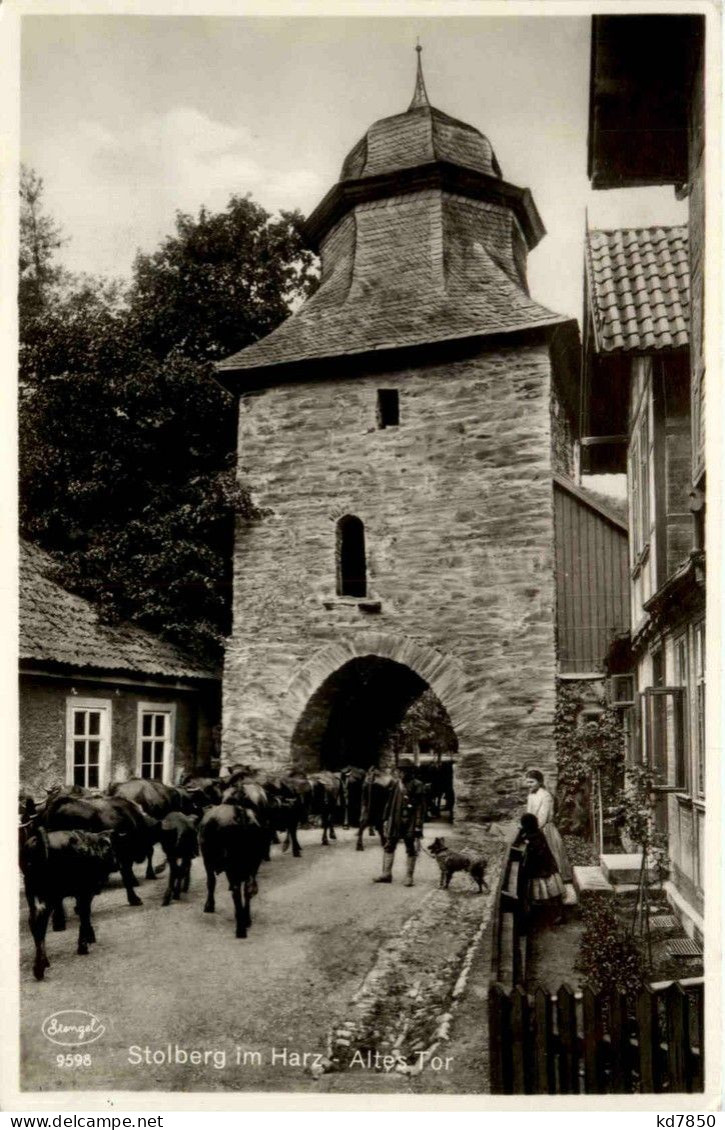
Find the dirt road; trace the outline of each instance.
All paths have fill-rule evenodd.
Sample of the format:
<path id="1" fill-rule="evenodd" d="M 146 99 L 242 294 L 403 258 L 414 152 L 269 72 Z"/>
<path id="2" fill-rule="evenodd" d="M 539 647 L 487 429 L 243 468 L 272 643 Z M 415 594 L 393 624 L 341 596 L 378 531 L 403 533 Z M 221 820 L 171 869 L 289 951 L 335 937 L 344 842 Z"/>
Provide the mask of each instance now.
<path id="1" fill-rule="evenodd" d="M 394 884 L 382 887 L 371 882 L 380 869 L 381 850 L 372 839 L 363 855 L 354 851 L 354 833 L 338 831 L 338 843 L 322 848 L 317 828 L 301 832 L 302 858 L 294 859 L 274 846 L 271 860 L 260 869 L 259 894 L 252 903 L 253 924 L 247 940 L 235 939 L 231 899 L 223 882 L 218 885 L 216 915 L 202 914 L 205 884 L 202 862 L 195 860 L 189 894 L 167 908 L 160 907 L 165 878 L 141 882 L 142 908 L 128 907 L 123 889 L 115 883 L 94 901 L 94 924 L 98 940 L 88 957 L 76 956 L 77 926 L 71 913 L 67 932 L 47 935 L 51 965 L 44 982 L 34 982 L 31 969 L 32 951 L 23 908 L 21 912 L 22 1086 L 30 1090 L 86 1089 L 141 1090 L 315 1090 L 318 1085 L 308 1071 L 314 1056 L 324 1052 L 328 1031 L 341 1015 L 375 959 L 379 946 L 395 935 L 437 883 L 437 869 L 430 857 L 421 856 L 413 889 L 402 887 L 404 860 L 399 848 Z M 84 1049 L 63 1049 L 48 1041 L 40 1029 L 45 1018 L 64 1008 L 91 1011 L 105 1028 L 104 1036 Z M 69 1052 L 86 1051 L 92 1059 L 90 1066 L 61 1066 L 57 1057 Z M 426 840 L 437 833 L 433 824 L 426 831 Z M 191 1062 L 195 1050 L 206 1062 Z"/>

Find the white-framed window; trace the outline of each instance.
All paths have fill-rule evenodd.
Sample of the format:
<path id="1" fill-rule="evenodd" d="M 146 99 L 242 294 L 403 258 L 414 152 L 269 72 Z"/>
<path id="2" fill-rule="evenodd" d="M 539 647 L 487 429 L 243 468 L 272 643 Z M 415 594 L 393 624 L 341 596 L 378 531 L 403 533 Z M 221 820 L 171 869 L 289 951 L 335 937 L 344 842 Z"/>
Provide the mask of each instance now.
<path id="1" fill-rule="evenodd" d="M 686 786 L 685 700 L 685 691 L 683 687 L 647 687 L 640 695 L 641 710 L 644 724 L 644 761 L 654 773 L 656 786 L 682 791 Z"/>
<path id="2" fill-rule="evenodd" d="M 66 780 L 69 785 L 78 785 L 85 788 L 104 789 L 110 781 L 111 741 L 111 700 L 81 698 L 73 696 L 66 700 Z"/>
<path id="3" fill-rule="evenodd" d="M 141 702 L 138 707 L 137 750 L 137 773 L 139 777 L 159 780 L 171 784 L 173 772 L 173 754 L 175 731 L 175 705 L 168 703 L 159 704 L 155 703 Z"/>
<path id="4" fill-rule="evenodd" d="M 610 676 L 610 693 L 611 705 L 616 708 L 632 707 L 635 703 L 635 679 L 634 674 L 630 673 L 618 674 Z"/>

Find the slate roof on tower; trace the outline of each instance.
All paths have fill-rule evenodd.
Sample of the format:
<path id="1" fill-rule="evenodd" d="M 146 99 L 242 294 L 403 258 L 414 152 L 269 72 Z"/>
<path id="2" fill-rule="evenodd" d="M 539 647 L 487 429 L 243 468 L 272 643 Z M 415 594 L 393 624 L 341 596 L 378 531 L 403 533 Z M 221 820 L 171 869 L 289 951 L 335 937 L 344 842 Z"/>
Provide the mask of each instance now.
<path id="1" fill-rule="evenodd" d="M 529 295 L 525 275 L 525 254 L 545 233 L 529 191 L 504 182 L 490 142 L 479 131 L 429 106 L 419 58 L 414 97 L 408 111 L 374 123 L 344 161 L 341 178 L 307 221 L 311 244 L 320 246 L 322 273 L 319 289 L 298 310 L 268 336 L 217 364 L 220 377 L 254 370 L 383 350 L 553 327 L 572 322 L 541 305 Z"/>
<path id="2" fill-rule="evenodd" d="M 430 106 L 423 77 L 419 46 L 415 92 L 407 112 L 376 121 L 350 152 L 343 163 L 340 180 L 359 179 L 440 160 L 447 161 L 493 176 L 501 177 L 501 171 L 489 140 L 474 127 L 458 120 Z"/>

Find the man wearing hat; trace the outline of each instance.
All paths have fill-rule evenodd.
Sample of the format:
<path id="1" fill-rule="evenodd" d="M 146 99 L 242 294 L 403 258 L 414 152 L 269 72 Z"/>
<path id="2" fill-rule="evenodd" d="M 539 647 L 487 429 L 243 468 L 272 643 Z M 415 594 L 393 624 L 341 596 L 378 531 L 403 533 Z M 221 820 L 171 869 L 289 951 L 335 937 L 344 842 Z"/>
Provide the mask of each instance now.
<path id="1" fill-rule="evenodd" d="M 413 887 L 413 877 L 420 841 L 422 837 L 426 806 L 426 794 L 425 787 L 415 774 L 415 765 L 410 759 L 404 758 L 398 763 L 398 771 L 390 785 L 383 818 L 383 872 L 374 882 L 391 883 L 395 850 L 400 838 L 405 843 L 407 871 L 404 886 Z"/>

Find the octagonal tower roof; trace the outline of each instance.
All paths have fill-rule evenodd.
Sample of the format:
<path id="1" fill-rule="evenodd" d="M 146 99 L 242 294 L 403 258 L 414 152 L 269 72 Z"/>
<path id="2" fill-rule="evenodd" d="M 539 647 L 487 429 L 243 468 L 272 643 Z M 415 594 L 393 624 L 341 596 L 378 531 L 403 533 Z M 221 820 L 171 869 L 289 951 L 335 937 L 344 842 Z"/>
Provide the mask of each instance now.
<path id="1" fill-rule="evenodd" d="M 418 45 L 416 85 L 412 101 L 406 112 L 381 119 L 372 124 L 344 160 L 339 181 L 356 180 L 443 160 L 499 179 L 502 174 L 490 142 L 479 130 L 444 113 L 430 105 L 422 73 L 421 49 Z"/>
<path id="2" fill-rule="evenodd" d="M 255 382 L 251 370 L 267 371 L 259 379 L 270 380 L 270 370 L 316 364 L 324 360 L 479 337 L 548 330 L 569 322 L 530 297 L 526 277 L 526 256 L 546 233 L 529 191 L 504 181 L 489 141 L 477 130 L 429 106 L 419 52 L 414 96 L 407 112 L 376 121 L 344 160 L 341 176 L 303 224 L 310 246 L 321 253 L 320 287 L 284 322 L 264 338 L 216 364 L 219 377 L 230 384 Z"/>

